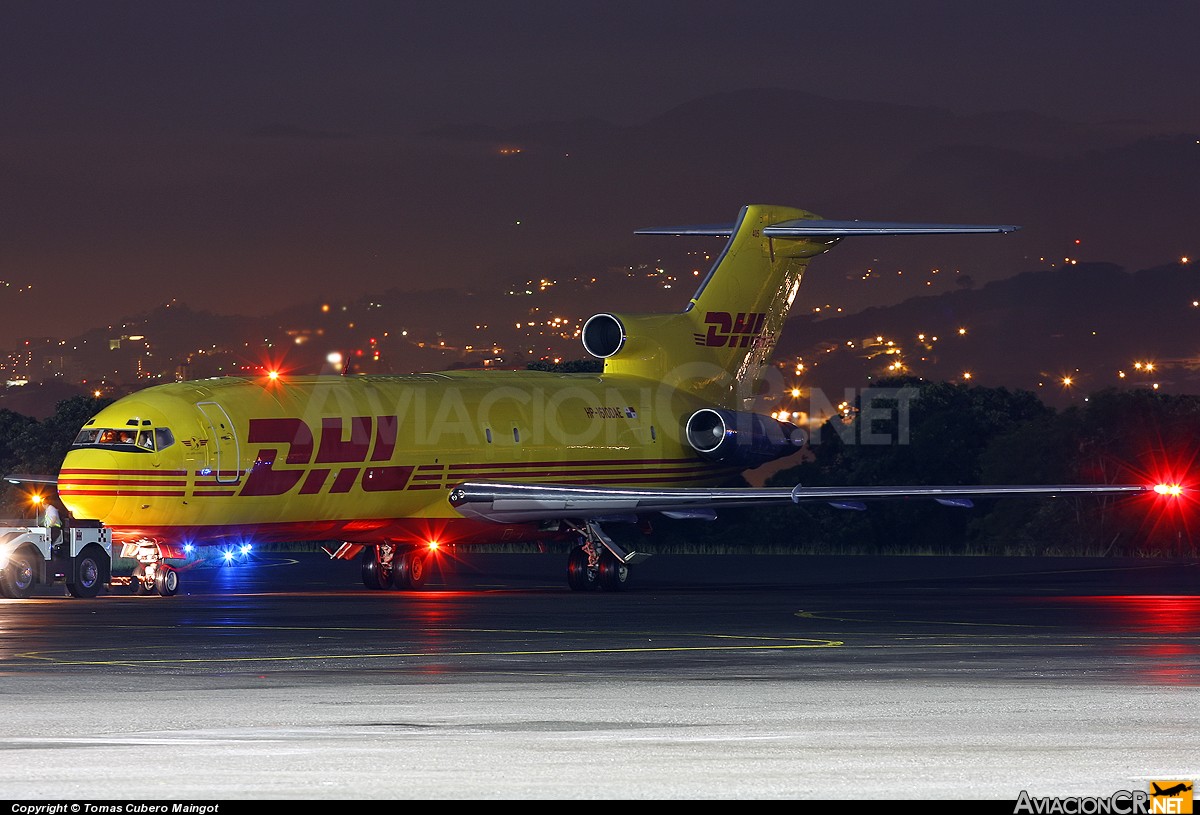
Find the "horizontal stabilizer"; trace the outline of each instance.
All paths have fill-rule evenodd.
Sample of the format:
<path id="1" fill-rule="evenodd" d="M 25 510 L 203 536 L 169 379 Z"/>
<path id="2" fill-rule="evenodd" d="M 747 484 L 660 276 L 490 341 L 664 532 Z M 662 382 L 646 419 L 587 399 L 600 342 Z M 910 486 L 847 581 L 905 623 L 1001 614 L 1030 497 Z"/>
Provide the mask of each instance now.
<path id="1" fill-rule="evenodd" d="M 937 503 L 946 506 L 962 508 L 971 508 L 975 505 L 969 498 L 936 498 Z"/>
<path id="2" fill-rule="evenodd" d="M 875 235 L 916 235 L 1005 233 L 1019 230 L 1020 226 L 1010 225 L 916 223 L 843 220 L 798 219 L 775 224 L 762 228 L 762 234 L 768 237 L 793 238 L 866 236 Z M 735 224 L 645 228 L 636 230 L 634 234 L 649 235 L 731 237 L 735 228 Z"/>
<path id="3" fill-rule="evenodd" d="M 831 506 L 837 509 L 858 511 L 862 511 L 866 509 L 866 505 L 861 502 L 839 501 L 830 502 L 830 506 Z"/>
<path id="4" fill-rule="evenodd" d="M 714 225 L 698 225 L 671 227 L 654 227 L 635 230 L 634 234 L 647 235 L 694 236 L 730 237 L 736 228 L 735 224 L 716 224 Z"/>

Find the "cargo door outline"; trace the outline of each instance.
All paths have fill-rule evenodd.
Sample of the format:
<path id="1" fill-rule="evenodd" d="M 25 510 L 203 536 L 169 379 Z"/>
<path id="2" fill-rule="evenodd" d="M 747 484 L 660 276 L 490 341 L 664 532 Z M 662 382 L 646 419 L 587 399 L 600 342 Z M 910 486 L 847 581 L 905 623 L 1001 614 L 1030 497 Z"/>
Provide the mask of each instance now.
<path id="1" fill-rule="evenodd" d="M 232 421 L 222 406 L 215 401 L 197 402 L 196 407 L 200 410 L 206 421 L 213 444 L 215 459 L 213 469 L 217 483 L 236 483 L 240 477 L 239 465 L 240 459 L 240 447 Z"/>

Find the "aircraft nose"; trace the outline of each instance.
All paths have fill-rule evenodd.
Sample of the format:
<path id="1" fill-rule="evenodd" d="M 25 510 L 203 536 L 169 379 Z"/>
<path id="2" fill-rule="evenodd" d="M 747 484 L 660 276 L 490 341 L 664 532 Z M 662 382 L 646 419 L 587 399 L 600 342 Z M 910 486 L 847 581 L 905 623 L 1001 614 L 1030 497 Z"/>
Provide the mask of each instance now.
<path id="1" fill-rule="evenodd" d="M 104 521 L 113 509 L 120 486 L 121 474 L 117 461 L 111 452 L 103 450 L 78 450 L 68 453 L 60 470 L 57 489 L 61 499 L 74 518 Z"/>

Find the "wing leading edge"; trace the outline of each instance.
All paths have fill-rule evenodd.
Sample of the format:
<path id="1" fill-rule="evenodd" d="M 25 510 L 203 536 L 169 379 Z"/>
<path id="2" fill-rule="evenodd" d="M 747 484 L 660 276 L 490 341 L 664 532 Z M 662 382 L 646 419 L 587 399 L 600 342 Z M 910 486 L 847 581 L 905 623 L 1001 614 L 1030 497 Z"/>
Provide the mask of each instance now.
<path id="1" fill-rule="evenodd" d="M 4 476 L 4 480 L 14 485 L 27 484 L 57 484 L 57 476 L 45 474 L 30 474 L 17 473 Z"/>
<path id="2" fill-rule="evenodd" d="M 927 499 L 950 506 L 970 506 L 970 498 L 1026 495 L 1107 494 L 1139 494 L 1153 491 L 1152 487 L 1134 485 L 926 486 L 864 487 L 724 488 L 679 488 L 647 489 L 577 486 L 491 481 L 458 483 L 449 493 L 449 502 L 463 517 L 500 523 L 514 523 L 550 520 L 597 519 L 635 514 L 661 513 L 676 517 L 712 517 L 719 508 L 821 502 L 843 509 L 864 509 L 862 502 L 874 500 Z"/>

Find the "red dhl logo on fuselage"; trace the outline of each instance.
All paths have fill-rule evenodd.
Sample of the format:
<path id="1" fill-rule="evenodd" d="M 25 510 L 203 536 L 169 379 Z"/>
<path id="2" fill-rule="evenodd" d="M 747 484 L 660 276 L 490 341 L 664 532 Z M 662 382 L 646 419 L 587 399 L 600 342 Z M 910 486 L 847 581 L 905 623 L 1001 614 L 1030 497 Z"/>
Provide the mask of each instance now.
<path id="1" fill-rule="evenodd" d="M 746 347 L 758 336 L 762 333 L 767 317 L 767 313 L 737 313 L 735 318 L 731 313 L 709 311 L 706 315 L 705 322 L 709 327 L 707 333 L 694 335 L 696 345 L 711 347 Z"/>
<path id="2" fill-rule="evenodd" d="M 289 465 L 306 465 L 300 469 L 276 470 L 275 465 L 279 452 L 277 448 L 261 448 L 239 494 L 255 496 L 281 495 L 290 491 L 303 481 L 299 491 L 301 495 L 320 493 L 333 471 L 332 467 L 306 467 L 311 464 L 331 464 L 385 462 L 392 458 L 397 440 L 398 416 L 359 416 L 350 419 L 350 439 L 344 439 L 343 419 L 339 417 L 323 418 L 319 445 L 315 445 L 313 433 L 307 423 L 297 418 L 250 419 L 247 440 L 249 444 L 286 444 L 289 448 L 284 462 Z M 397 491 L 405 488 L 413 471 L 413 466 L 381 466 L 366 467 L 359 480 L 360 467 L 340 468 L 328 492 L 347 493 L 360 480 L 363 491 Z"/>

